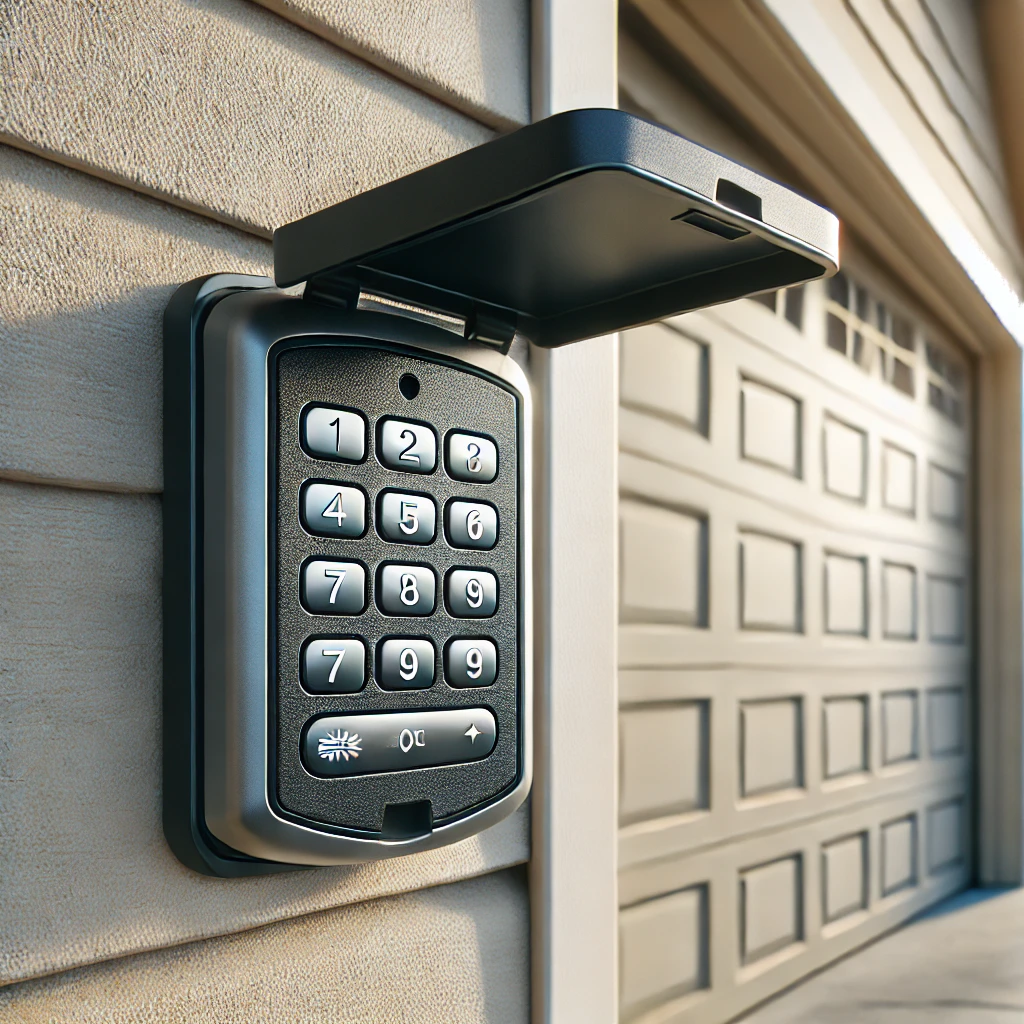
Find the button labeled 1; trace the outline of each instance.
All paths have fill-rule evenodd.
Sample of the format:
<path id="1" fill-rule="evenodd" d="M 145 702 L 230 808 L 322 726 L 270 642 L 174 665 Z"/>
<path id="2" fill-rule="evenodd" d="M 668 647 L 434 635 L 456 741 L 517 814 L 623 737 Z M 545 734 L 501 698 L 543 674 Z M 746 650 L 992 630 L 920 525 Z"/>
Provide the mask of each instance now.
<path id="1" fill-rule="evenodd" d="M 394 492 L 384 492 L 381 496 L 377 523 L 379 532 L 385 539 L 397 542 L 419 544 L 428 544 L 433 541 L 436 530 L 436 508 L 432 498 L 423 495 Z"/>
<path id="2" fill-rule="evenodd" d="M 497 602 L 497 579 L 494 573 L 486 570 L 476 570 L 456 569 L 448 573 L 446 595 L 449 610 L 454 617 L 482 618 L 491 616 L 495 613 Z"/>
<path id="3" fill-rule="evenodd" d="M 307 453 L 315 458 L 359 462 L 366 457 L 366 421 L 360 413 L 324 405 L 310 405 L 303 413 L 300 434 L 302 444 Z"/>
<path id="4" fill-rule="evenodd" d="M 353 693 L 362 689 L 366 680 L 366 647 L 361 640 L 349 637 L 311 640 L 306 643 L 301 658 L 300 676 L 304 688 L 315 693 Z"/>
<path id="5" fill-rule="evenodd" d="M 493 441 L 485 437 L 462 433 L 451 433 L 447 441 L 447 466 L 449 475 L 458 480 L 488 483 L 494 480 L 497 474 L 497 449 Z"/>
<path id="6" fill-rule="evenodd" d="M 449 684 L 457 688 L 489 686 L 494 682 L 497 672 L 497 650 L 493 641 L 481 638 L 460 638 L 451 640 L 445 650 L 445 674 Z"/>
<path id="7" fill-rule="evenodd" d="M 366 579 L 364 567 L 358 563 L 332 560 L 309 560 L 302 569 L 300 587 L 302 603 L 307 610 L 314 613 L 336 615 L 352 615 L 362 613 L 366 605 Z"/>
<path id="8" fill-rule="evenodd" d="M 343 538 L 359 538 L 366 532 L 366 497 L 359 488 L 327 483 L 307 482 L 303 486 L 300 498 L 300 514 L 303 527 L 309 532 L 316 535 Z"/>
<path id="9" fill-rule="evenodd" d="M 495 546 L 497 539 L 498 518 L 496 509 L 489 504 L 455 500 L 447 506 L 447 532 L 449 543 L 456 548 L 489 550 Z"/>
<path id="10" fill-rule="evenodd" d="M 391 638 L 383 642 L 379 648 L 379 659 L 378 685 L 383 689 L 395 690 L 406 689 L 425 689 L 433 685 L 435 669 L 435 648 L 429 639 Z"/>
<path id="11" fill-rule="evenodd" d="M 380 431 L 379 457 L 382 464 L 392 469 L 415 473 L 430 473 L 435 470 L 437 459 L 437 441 L 433 430 L 428 426 L 398 419 L 386 419 L 381 422 Z"/>
<path id="12" fill-rule="evenodd" d="M 490 753 L 496 742 L 496 721 L 491 711 L 485 708 L 354 715 L 327 716 L 312 720 L 307 726 L 302 745 L 302 760 L 307 770 L 316 775 L 333 777 L 399 770 L 480 760 Z"/>
<path id="13" fill-rule="evenodd" d="M 436 580 L 433 570 L 425 566 L 391 564 L 382 567 L 378 589 L 377 600 L 381 610 L 387 614 L 421 616 L 433 614 L 436 602 Z"/>

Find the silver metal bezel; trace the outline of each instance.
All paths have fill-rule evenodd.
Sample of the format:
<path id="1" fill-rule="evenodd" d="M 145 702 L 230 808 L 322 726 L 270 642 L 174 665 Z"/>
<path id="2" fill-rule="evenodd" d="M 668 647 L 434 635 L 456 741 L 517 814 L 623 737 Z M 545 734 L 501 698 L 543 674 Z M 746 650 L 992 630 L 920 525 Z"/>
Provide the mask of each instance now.
<path id="1" fill-rule="evenodd" d="M 212 309 L 203 333 L 203 464 L 204 498 L 202 585 L 204 589 L 204 789 L 206 825 L 217 838 L 234 849 L 257 858 L 296 865 L 325 865 L 361 862 L 427 850 L 462 840 L 504 819 L 525 801 L 532 779 L 532 404 L 528 379 L 510 357 L 479 344 L 468 343 L 449 331 L 398 315 L 317 305 L 275 289 L 261 289 L 228 295 Z M 331 335 L 352 336 L 406 346 L 471 365 L 508 382 L 522 396 L 521 474 L 519 499 L 521 579 L 522 774 L 515 788 L 489 805 L 421 837 L 397 841 L 365 839 L 305 826 L 276 814 L 268 797 L 270 755 L 267 724 L 270 707 L 268 538 L 270 498 L 269 447 L 271 443 L 269 353 L 275 344 L 286 339 Z M 257 589 L 262 600 L 251 600 Z"/>

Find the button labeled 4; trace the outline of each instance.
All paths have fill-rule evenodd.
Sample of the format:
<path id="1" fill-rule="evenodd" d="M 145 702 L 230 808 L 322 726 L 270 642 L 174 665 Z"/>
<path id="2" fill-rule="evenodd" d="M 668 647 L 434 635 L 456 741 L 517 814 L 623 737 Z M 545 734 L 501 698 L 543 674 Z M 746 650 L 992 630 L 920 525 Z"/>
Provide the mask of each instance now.
<path id="1" fill-rule="evenodd" d="M 300 514 L 303 527 L 313 535 L 343 538 L 357 538 L 362 536 L 366 529 L 366 496 L 359 488 L 330 483 L 308 482 L 303 486 L 300 498 Z"/>

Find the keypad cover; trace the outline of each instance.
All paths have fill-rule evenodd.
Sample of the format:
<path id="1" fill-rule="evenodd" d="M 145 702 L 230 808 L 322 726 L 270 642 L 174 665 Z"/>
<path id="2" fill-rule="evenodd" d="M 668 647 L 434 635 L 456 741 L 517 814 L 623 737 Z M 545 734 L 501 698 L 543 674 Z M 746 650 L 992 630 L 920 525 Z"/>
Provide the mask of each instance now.
<path id="1" fill-rule="evenodd" d="M 518 519 L 520 400 L 511 386 L 465 366 L 405 350 L 337 343 L 283 343 L 271 363 L 271 393 L 276 409 L 271 475 L 275 483 L 277 529 L 271 539 L 274 586 L 273 714 L 270 725 L 276 778 L 270 788 L 277 814 L 353 835 L 380 834 L 386 805 L 431 800 L 434 825 L 446 823 L 489 804 L 513 788 L 523 774 L 521 738 L 522 676 L 519 653 L 522 626 L 518 614 L 520 539 Z M 426 711 L 486 707 L 495 717 L 497 734 L 493 750 L 483 759 L 458 764 L 317 779 L 302 767 L 301 748 L 306 725 L 317 716 Z M 386 540 L 378 529 L 379 495 L 386 490 L 430 494 L 439 513 L 452 499 L 488 503 L 498 511 L 498 540 L 493 550 L 455 550 L 447 543 L 439 521 L 433 542 L 417 545 Z M 405 473 L 383 466 L 377 447 L 380 421 L 387 418 L 430 424 L 439 440 L 458 430 L 493 438 L 497 445 L 498 476 L 488 483 L 452 479 L 440 457 L 433 473 Z M 337 694 L 310 694 L 299 684 L 300 651 L 309 637 L 331 635 L 361 636 L 367 642 L 369 679 L 359 692 Z M 368 420 L 368 456 L 358 466 L 314 459 L 298 443 L 302 411 L 312 402 L 358 410 Z M 310 615 L 299 602 L 299 569 L 309 559 L 355 561 L 367 566 L 367 607 L 361 615 Z M 367 530 L 360 539 L 309 536 L 297 517 L 297 496 L 308 479 L 359 487 L 367 494 Z M 383 690 L 377 678 L 385 638 L 429 637 L 439 657 L 434 682 L 426 689 Z M 435 609 L 431 615 L 384 615 L 377 596 L 382 564 L 433 566 L 437 587 Z M 445 678 L 440 656 L 452 638 L 489 636 L 497 647 L 497 676 L 490 686 L 454 687 Z M 484 619 L 453 618 L 442 596 L 443 583 L 452 568 L 493 572 L 499 597 L 494 615 Z M 417 397 L 407 401 L 399 391 L 398 380 L 409 372 L 421 382 Z"/>

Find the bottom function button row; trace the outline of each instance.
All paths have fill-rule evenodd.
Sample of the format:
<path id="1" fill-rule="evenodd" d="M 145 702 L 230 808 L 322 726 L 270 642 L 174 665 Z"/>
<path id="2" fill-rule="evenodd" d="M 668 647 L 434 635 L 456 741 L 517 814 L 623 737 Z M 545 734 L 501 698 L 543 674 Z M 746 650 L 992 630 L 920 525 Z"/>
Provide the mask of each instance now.
<path id="1" fill-rule="evenodd" d="M 493 750 L 496 739 L 496 723 L 493 713 L 484 708 L 450 710 L 329 716 L 314 719 L 307 727 L 302 744 L 302 759 L 307 771 L 319 776 L 348 776 L 474 761 L 484 758 Z"/>

